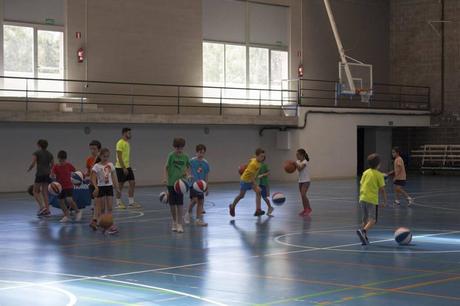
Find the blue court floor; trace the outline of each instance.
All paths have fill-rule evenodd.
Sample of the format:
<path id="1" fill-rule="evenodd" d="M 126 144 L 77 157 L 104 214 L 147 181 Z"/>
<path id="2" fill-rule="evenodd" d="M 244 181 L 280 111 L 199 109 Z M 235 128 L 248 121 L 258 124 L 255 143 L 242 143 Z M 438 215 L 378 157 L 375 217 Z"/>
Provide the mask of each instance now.
<path id="1" fill-rule="evenodd" d="M 253 217 L 254 197 L 250 194 L 238 205 L 234 220 L 228 214 L 228 205 L 236 194 L 238 184 L 212 185 L 206 204 L 208 228 L 186 226 L 184 235 L 171 232 L 168 208 L 156 199 L 162 188 L 138 188 L 137 199 L 145 206 L 143 211 L 116 211 L 115 216 L 121 232 L 114 237 L 92 232 L 88 226 L 90 211 L 86 211 L 83 223 L 60 226 L 58 211 L 49 219 L 34 218 L 36 208 L 31 198 L 25 194 L 0 195 L 0 306 L 34 305 L 130 305 L 135 306 L 158 305 L 370 305 L 375 306 L 424 305 L 460 305 L 460 178 L 428 177 L 412 178 L 407 187 L 417 203 L 413 207 L 385 208 L 380 210 L 379 223 L 370 234 L 371 245 L 362 247 L 355 233 L 359 220 L 357 213 L 357 180 L 316 181 L 312 183 L 310 195 L 313 211 L 311 218 L 303 218 L 296 215 L 300 209 L 296 184 L 272 184 L 271 192 L 280 191 L 286 194 L 287 202 L 275 210 L 274 217 Z M 413 244 L 405 247 L 397 246 L 392 237 L 394 231 L 399 225 L 411 228 L 414 235 Z"/>

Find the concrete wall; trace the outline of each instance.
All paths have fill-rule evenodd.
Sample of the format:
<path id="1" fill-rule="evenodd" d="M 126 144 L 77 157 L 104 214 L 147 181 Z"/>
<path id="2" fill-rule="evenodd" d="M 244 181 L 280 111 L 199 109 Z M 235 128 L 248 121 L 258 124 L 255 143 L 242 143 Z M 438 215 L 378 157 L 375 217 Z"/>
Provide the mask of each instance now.
<path id="1" fill-rule="evenodd" d="M 350 56 L 366 63 L 374 65 L 374 81 L 381 82 L 388 82 L 389 76 L 389 2 L 379 0 L 358 0 L 352 1 L 332 0 L 331 5 L 346 53 Z M 338 79 L 338 68 L 339 56 L 336 44 L 324 5 L 323 0 L 303 0 L 303 62 L 305 69 L 305 77 L 317 79 Z"/>
<path id="2" fill-rule="evenodd" d="M 424 127 L 429 126 L 430 119 L 429 116 L 414 116 L 409 113 L 398 115 L 383 112 L 376 114 L 367 114 L 362 110 L 347 110 L 321 109 L 322 112 L 337 112 L 329 114 L 321 114 L 310 113 L 308 117 L 306 129 L 298 131 L 299 146 L 304 148 L 309 152 L 311 160 L 310 168 L 312 176 L 318 178 L 349 177 L 355 176 L 357 171 L 357 129 L 359 126 L 364 127 L 389 127 L 420 126 Z M 383 129 L 382 132 L 375 133 L 376 143 L 375 142 L 376 151 L 383 155 L 388 156 L 387 150 L 391 147 L 391 139 L 390 134 Z M 340 112 L 352 111 L 363 112 L 363 114 L 340 114 Z M 308 109 L 304 108 L 301 111 L 300 119 L 302 121 Z M 379 139 L 382 136 L 385 140 Z"/>

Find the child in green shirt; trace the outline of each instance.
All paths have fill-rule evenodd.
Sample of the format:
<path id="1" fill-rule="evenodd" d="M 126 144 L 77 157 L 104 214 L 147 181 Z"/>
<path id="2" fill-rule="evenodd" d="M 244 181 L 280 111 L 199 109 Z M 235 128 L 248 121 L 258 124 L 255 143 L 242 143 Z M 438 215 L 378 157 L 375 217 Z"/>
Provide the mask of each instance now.
<path id="1" fill-rule="evenodd" d="M 180 233 L 183 233 L 182 218 L 183 220 L 183 202 L 184 194 L 175 192 L 174 186 L 175 182 L 180 179 L 190 177 L 190 168 L 189 157 L 182 152 L 185 146 L 185 140 L 182 138 L 174 138 L 173 143 L 174 151 L 169 154 L 165 168 L 164 184 L 166 183 L 168 191 L 168 200 L 170 207 L 171 215 L 173 220 L 172 231 Z"/>
<path id="2" fill-rule="evenodd" d="M 265 158 L 263 162 L 262 162 L 258 173 L 259 185 L 261 191 L 261 195 L 262 199 L 266 202 L 268 208 L 267 212 L 267 216 L 273 216 L 273 213 L 274 209 L 270 202 L 270 198 L 269 181 L 268 177 L 270 173 L 268 165 L 265 162 Z"/>
<path id="3" fill-rule="evenodd" d="M 379 155 L 374 153 L 368 156 L 369 169 L 364 172 L 360 182 L 360 192 L 359 203 L 362 214 L 362 227 L 356 231 L 363 245 L 369 245 L 369 240 L 366 233 L 377 223 L 378 219 L 379 193 L 382 193 L 384 201 L 382 206 L 385 207 L 387 200 L 387 195 L 384 188 L 385 186 L 384 174 L 379 171 L 380 163 L 380 159 Z"/>

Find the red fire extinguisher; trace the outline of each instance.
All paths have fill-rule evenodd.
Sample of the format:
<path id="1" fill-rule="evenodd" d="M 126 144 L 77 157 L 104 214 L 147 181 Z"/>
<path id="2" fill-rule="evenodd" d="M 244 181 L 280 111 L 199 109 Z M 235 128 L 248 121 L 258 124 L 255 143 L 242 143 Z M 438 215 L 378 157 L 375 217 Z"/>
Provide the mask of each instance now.
<path id="1" fill-rule="evenodd" d="M 300 64 L 298 68 L 298 77 L 301 78 L 303 77 L 304 73 L 304 69 L 303 64 Z"/>
<path id="2" fill-rule="evenodd" d="M 77 57 L 78 63 L 82 63 L 84 61 L 85 53 L 83 48 L 79 48 L 77 52 Z"/>

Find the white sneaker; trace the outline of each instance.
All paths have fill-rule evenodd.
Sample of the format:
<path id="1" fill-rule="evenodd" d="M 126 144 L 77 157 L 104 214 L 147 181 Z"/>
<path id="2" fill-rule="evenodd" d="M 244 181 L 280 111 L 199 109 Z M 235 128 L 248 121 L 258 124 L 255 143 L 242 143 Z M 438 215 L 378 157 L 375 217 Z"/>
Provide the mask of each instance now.
<path id="1" fill-rule="evenodd" d="M 195 225 L 197 226 L 204 227 L 208 226 L 208 223 L 207 223 L 200 219 L 198 219 L 195 221 Z"/>
<path id="2" fill-rule="evenodd" d="M 82 212 L 80 209 L 80 211 L 76 213 L 75 217 L 75 221 L 79 222 L 80 220 L 81 222 L 82 216 Z"/>
<path id="3" fill-rule="evenodd" d="M 267 212 L 267 216 L 271 216 L 269 217 L 273 216 L 274 207 L 273 209 L 273 207 L 269 207 Z"/>
<path id="4" fill-rule="evenodd" d="M 177 233 L 183 233 L 184 231 L 182 224 L 177 224 Z"/>
<path id="5" fill-rule="evenodd" d="M 171 230 L 174 232 L 178 231 L 177 230 L 177 224 L 174 222 L 173 222 Z"/>
<path id="6" fill-rule="evenodd" d="M 413 198 L 409 197 L 407 198 L 408 204 L 408 206 L 412 206 L 410 205 L 414 204 L 414 202 Z"/>
<path id="7" fill-rule="evenodd" d="M 184 223 L 186 224 L 190 224 L 191 220 L 190 214 L 188 213 L 186 213 L 183 218 L 184 219 Z"/>
<path id="8" fill-rule="evenodd" d="M 70 220 L 70 218 L 66 216 L 65 216 L 58 222 L 63 223 L 68 223 Z"/>
<path id="9" fill-rule="evenodd" d="M 133 203 L 128 205 L 128 208 L 135 209 L 141 209 L 142 207 L 143 206 L 136 202 Z"/>
<path id="10" fill-rule="evenodd" d="M 395 200 L 393 204 L 393 207 L 400 206 L 400 201 L 399 200 Z"/>

